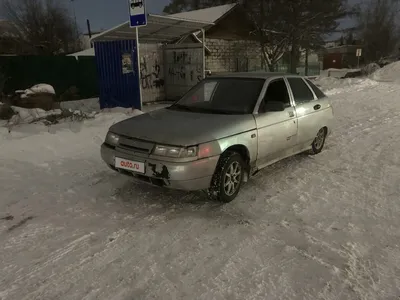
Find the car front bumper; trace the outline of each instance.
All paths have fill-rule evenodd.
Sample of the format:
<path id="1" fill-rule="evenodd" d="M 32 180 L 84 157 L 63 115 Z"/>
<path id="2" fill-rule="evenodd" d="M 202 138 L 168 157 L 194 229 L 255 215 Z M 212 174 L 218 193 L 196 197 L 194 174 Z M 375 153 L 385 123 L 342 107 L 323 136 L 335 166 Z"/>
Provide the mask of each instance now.
<path id="1" fill-rule="evenodd" d="M 149 158 L 144 158 L 116 150 L 103 143 L 101 147 L 101 156 L 104 162 L 112 169 L 126 175 L 130 176 L 139 181 L 144 182 L 163 187 L 174 189 L 190 191 L 203 190 L 210 187 L 211 180 L 218 162 L 219 156 L 212 157 L 189 162 L 173 162 L 157 160 Z M 145 170 L 143 174 L 115 168 L 115 157 L 117 157 L 138 162 L 142 162 L 145 166 Z"/>

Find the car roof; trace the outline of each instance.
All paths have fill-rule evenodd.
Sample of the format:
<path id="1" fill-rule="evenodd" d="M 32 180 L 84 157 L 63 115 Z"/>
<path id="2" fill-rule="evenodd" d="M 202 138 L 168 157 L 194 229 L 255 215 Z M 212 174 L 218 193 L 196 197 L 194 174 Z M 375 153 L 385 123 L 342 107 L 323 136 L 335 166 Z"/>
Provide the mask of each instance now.
<path id="1" fill-rule="evenodd" d="M 237 72 L 221 73 L 217 73 L 207 77 L 208 78 L 218 78 L 222 77 L 229 78 L 252 78 L 267 79 L 273 77 L 285 77 L 283 76 L 297 77 L 302 78 L 303 76 L 288 73 L 276 72 L 266 72 L 259 71 L 255 72 Z"/>

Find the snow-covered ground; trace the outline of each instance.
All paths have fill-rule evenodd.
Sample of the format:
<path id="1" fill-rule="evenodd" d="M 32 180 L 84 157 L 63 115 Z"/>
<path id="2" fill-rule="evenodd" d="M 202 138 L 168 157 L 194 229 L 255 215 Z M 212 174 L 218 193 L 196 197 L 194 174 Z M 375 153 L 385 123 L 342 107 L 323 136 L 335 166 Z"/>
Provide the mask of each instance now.
<path id="1" fill-rule="evenodd" d="M 323 152 L 315 157 L 299 155 L 276 164 L 264 170 L 248 182 L 234 202 L 224 205 L 208 201 L 202 193 L 191 194 L 132 183 L 130 179 L 109 170 L 100 160 L 99 147 L 109 126 L 128 116 L 122 112 L 106 112 L 82 123 L 65 123 L 48 127 L 33 124 L 14 127 L 10 134 L 6 128 L 0 129 L 0 300 L 47 299 L 131 299 L 327 299 L 399 299 L 400 289 L 400 84 L 353 79 L 330 81 L 324 84 L 334 104 L 337 125 Z"/>
<path id="2" fill-rule="evenodd" d="M 79 100 L 73 101 L 61 102 L 61 108 L 64 109 L 78 110 L 82 111 L 86 113 L 90 113 L 94 111 L 100 111 L 100 109 L 99 98 L 93 98 L 89 99 Z M 157 109 L 165 106 L 167 104 L 158 102 L 150 103 L 152 102 L 148 103 L 144 103 L 144 110 L 148 111 L 149 110 Z"/>

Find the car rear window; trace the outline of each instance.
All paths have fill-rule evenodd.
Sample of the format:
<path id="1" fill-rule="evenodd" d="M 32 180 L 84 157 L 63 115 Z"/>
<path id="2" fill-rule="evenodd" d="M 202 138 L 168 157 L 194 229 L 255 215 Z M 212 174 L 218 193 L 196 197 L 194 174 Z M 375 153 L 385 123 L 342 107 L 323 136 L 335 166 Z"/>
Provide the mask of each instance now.
<path id="1" fill-rule="evenodd" d="M 326 96 L 312 81 L 308 79 L 306 79 L 307 82 L 310 86 L 317 97 L 319 99 L 326 97 Z"/>
<path id="2" fill-rule="evenodd" d="M 306 103 L 311 101 L 314 100 L 314 96 L 311 90 L 303 80 L 302 78 L 298 77 L 289 77 L 287 79 L 291 88 L 295 102 L 298 104 Z"/>

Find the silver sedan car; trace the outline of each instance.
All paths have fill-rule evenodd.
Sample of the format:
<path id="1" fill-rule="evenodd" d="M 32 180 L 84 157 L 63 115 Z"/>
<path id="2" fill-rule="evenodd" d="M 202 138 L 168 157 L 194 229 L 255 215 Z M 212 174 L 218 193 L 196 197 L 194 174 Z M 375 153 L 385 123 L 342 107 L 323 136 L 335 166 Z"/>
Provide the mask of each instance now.
<path id="1" fill-rule="evenodd" d="M 188 191 L 203 190 L 207 191 L 210 198 L 228 203 L 236 197 L 243 183 L 261 169 L 283 159 L 305 151 L 316 154 L 323 149 L 326 138 L 331 131 L 334 116 L 332 107 L 326 95 L 308 79 L 300 76 L 275 73 L 230 73 L 206 78 L 191 89 L 178 101 L 169 107 L 127 119 L 111 126 L 104 142 L 101 147 L 101 155 L 106 164 L 114 170 L 146 182 L 163 187 Z"/>

